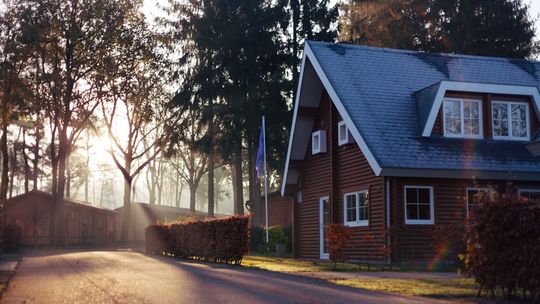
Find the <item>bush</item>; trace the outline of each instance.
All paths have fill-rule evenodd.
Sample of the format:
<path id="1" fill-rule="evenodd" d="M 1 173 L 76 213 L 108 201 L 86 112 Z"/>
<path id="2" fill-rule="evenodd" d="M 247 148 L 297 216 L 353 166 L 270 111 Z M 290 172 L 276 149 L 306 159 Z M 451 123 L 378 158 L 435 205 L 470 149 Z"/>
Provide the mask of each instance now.
<path id="1" fill-rule="evenodd" d="M 20 227 L 15 225 L 9 224 L 5 224 L 7 225 L 4 225 L 2 233 L 3 233 L 3 238 L 2 247 L 3 251 L 8 252 L 13 252 L 18 251 L 21 243 L 21 239 L 22 231 Z"/>
<path id="2" fill-rule="evenodd" d="M 335 271 L 337 262 L 346 260 L 346 256 L 343 251 L 351 237 L 351 231 L 341 224 L 329 224 L 328 229 L 327 244 L 330 258 L 334 263 L 334 269 Z"/>
<path id="3" fill-rule="evenodd" d="M 257 249 L 257 251 L 264 252 L 275 252 L 276 248 L 276 244 L 281 244 L 288 245 L 289 239 L 285 233 L 285 229 L 281 226 L 273 226 L 268 228 L 268 232 L 269 236 L 268 244 L 266 244 L 266 230 L 262 227 L 262 243 Z"/>
<path id="4" fill-rule="evenodd" d="M 472 212 L 466 235 L 467 247 L 465 262 L 469 275 L 473 275 L 480 286 L 479 295 L 484 291 L 493 293 L 497 289 L 501 290 L 505 297 L 515 296 L 520 292 L 526 297 L 530 297 L 540 301 L 540 205 L 502 198 L 494 202 L 485 202 Z"/>
<path id="5" fill-rule="evenodd" d="M 191 222 L 184 223 L 160 224 L 151 225 L 146 228 L 146 251 L 149 253 L 171 255 L 180 258 L 187 258 L 224 263 L 232 263 L 239 264 L 249 247 L 249 240 L 248 217 L 244 216 L 240 217 L 234 217 Z"/>

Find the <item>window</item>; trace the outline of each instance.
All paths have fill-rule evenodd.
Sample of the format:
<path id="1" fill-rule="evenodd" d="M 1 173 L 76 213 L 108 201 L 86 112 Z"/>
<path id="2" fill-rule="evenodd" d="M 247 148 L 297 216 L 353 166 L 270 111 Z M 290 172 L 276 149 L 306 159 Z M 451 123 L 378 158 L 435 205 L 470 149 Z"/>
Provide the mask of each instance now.
<path id="1" fill-rule="evenodd" d="M 481 100 L 459 99 L 445 99 L 443 103 L 443 113 L 444 135 L 448 137 L 482 138 L 483 137 L 481 117 L 482 117 Z"/>
<path id="2" fill-rule="evenodd" d="M 540 189 L 519 189 L 519 197 L 530 201 L 535 201 L 540 202 Z"/>
<path id="3" fill-rule="evenodd" d="M 349 139 L 349 132 L 345 122 L 344 121 L 340 121 L 338 124 L 338 144 L 339 146 L 344 145 L 350 142 Z"/>
<path id="4" fill-rule="evenodd" d="M 344 224 L 351 227 L 360 226 L 368 226 L 369 220 L 369 207 L 368 190 L 360 191 L 359 192 L 347 193 L 344 196 Z"/>
<path id="5" fill-rule="evenodd" d="M 477 206 L 481 203 L 487 200 L 491 200 L 494 199 L 495 192 L 494 189 L 490 188 L 467 188 L 466 198 L 467 204 L 467 215 Z"/>
<path id="6" fill-rule="evenodd" d="M 326 151 L 326 133 L 323 129 L 318 131 L 312 133 L 312 154 L 325 153 Z"/>
<path id="7" fill-rule="evenodd" d="M 529 112 L 527 103 L 514 102 L 492 101 L 492 120 L 493 138 L 498 139 L 527 140 L 529 139 Z"/>
<path id="8" fill-rule="evenodd" d="M 433 187 L 427 186 L 405 186 L 404 192 L 405 202 L 405 224 L 434 224 L 434 210 Z"/>

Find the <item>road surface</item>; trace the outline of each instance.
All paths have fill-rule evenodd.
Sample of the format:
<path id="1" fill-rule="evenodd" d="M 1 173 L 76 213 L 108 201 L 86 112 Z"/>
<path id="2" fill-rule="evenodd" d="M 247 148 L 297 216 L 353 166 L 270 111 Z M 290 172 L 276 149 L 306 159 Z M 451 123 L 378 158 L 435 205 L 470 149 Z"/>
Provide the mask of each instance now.
<path id="1" fill-rule="evenodd" d="M 412 298 L 333 285 L 320 280 L 299 276 L 218 264 L 189 262 L 170 258 L 153 256 L 129 250 L 91 251 L 46 250 L 33 252 L 24 257 L 6 292 L 1 299 L 1 303 L 348 303 L 435 303 L 434 299 Z"/>

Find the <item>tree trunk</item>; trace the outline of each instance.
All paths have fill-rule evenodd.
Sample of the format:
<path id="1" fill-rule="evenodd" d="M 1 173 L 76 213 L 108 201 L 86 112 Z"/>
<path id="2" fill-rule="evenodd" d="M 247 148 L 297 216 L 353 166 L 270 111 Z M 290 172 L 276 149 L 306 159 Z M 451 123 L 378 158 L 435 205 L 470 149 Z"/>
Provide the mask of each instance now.
<path id="1" fill-rule="evenodd" d="M 131 200 L 132 178 L 128 177 L 124 176 L 124 195 L 122 215 L 121 242 L 125 244 L 129 241 L 129 234 L 131 210 Z M 124 166 L 126 172 L 131 172 L 132 163 L 130 159 L 126 159 L 125 164 L 125 168 Z"/>
<path id="2" fill-rule="evenodd" d="M 52 173 L 51 186 L 51 193 L 53 206 L 51 215 L 50 219 L 49 236 L 49 240 L 50 244 L 55 244 L 56 218 L 56 207 L 57 191 L 58 169 L 58 158 L 56 154 L 56 145 L 55 140 L 56 134 L 56 130 L 53 130 L 51 136 L 51 149 L 50 149 Z"/>
<path id="3" fill-rule="evenodd" d="M 28 156 L 26 152 L 26 146 L 27 148 L 26 139 L 26 129 L 24 129 L 23 132 L 23 140 L 22 145 L 23 149 L 22 152 L 24 163 L 24 193 L 30 192 L 29 191 L 29 186 L 30 172 L 30 168 L 28 160 Z"/>
<path id="4" fill-rule="evenodd" d="M 37 190 L 38 188 L 37 184 L 38 184 L 39 165 L 40 153 L 40 143 L 41 139 L 40 124 L 40 118 L 38 114 L 36 125 L 35 134 L 34 156 L 33 163 L 33 190 Z"/>
<path id="5" fill-rule="evenodd" d="M 65 163 L 66 169 L 66 181 L 65 196 L 69 198 L 70 196 L 71 198 L 71 186 L 70 188 L 71 182 L 71 176 L 70 157 L 69 152 L 66 157 Z"/>
<path id="6" fill-rule="evenodd" d="M 58 245 L 65 245 L 65 230 L 66 226 L 65 217 L 65 212 L 64 199 L 66 183 L 66 173 L 67 159 L 69 155 L 69 150 L 66 129 L 59 130 L 58 162 L 58 170 L 57 191 L 56 196 L 54 201 L 56 209 L 55 243 Z"/>
<path id="7" fill-rule="evenodd" d="M 180 208 L 181 204 L 181 198 L 183 190 L 183 184 L 180 184 L 180 185 L 176 201 L 176 207 Z"/>
<path id="8" fill-rule="evenodd" d="M 244 214 L 243 184 L 242 163 L 242 146 L 241 142 L 237 142 L 235 146 L 234 170 L 234 189 L 235 189 L 234 193 L 235 195 L 234 200 L 235 214 L 242 215 Z"/>
<path id="9" fill-rule="evenodd" d="M 265 222 L 265 218 L 263 218 L 263 214 L 264 202 L 262 201 L 261 192 L 261 181 L 262 179 L 264 183 L 263 177 L 264 179 L 264 162 L 263 162 L 262 166 L 261 178 L 259 178 L 258 179 L 256 171 L 254 166 L 252 173 L 254 181 L 253 187 L 254 195 L 254 199 L 253 204 L 254 202 L 255 213 L 257 220 L 260 225 L 266 224 Z M 257 156 L 254 152 L 253 159 L 253 163 L 256 163 L 256 160 Z"/>
<path id="10" fill-rule="evenodd" d="M 0 202 L 3 207 L 3 204 L 7 198 L 7 194 L 9 185 L 9 158 L 7 140 L 7 136 L 8 130 L 7 126 L 4 126 L 0 140 L 0 148 L 2 156 L 2 176 L 0 186 Z"/>
<path id="11" fill-rule="evenodd" d="M 210 117 L 208 125 L 209 139 L 210 141 L 208 167 L 208 216 L 213 217 L 214 215 L 214 159 L 214 122 L 213 105 L 213 101 L 210 101 L 209 108 L 210 113 Z"/>
<path id="12" fill-rule="evenodd" d="M 190 196 L 190 212 L 194 214 L 195 214 L 196 210 L 196 199 L 197 185 L 193 184 L 189 184 Z"/>
<path id="13" fill-rule="evenodd" d="M 86 171 L 84 184 L 85 202 L 88 202 L 89 198 L 89 177 L 90 173 L 89 168 L 89 162 L 90 156 L 89 151 L 90 147 L 89 140 L 89 132 L 87 132 L 86 141 L 86 161 L 85 159 L 86 167 Z"/>

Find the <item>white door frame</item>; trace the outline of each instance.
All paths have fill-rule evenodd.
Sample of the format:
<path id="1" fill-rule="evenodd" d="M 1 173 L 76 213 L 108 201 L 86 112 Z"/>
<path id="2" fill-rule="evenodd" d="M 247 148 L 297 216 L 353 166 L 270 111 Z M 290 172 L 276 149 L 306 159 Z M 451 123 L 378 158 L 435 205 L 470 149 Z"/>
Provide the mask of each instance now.
<path id="1" fill-rule="evenodd" d="M 319 237 L 320 259 L 329 259 L 329 253 L 327 252 L 323 252 L 324 250 L 324 240 L 323 236 L 324 222 L 323 205 L 326 200 L 327 208 L 331 207 L 329 205 L 329 198 L 328 196 L 324 196 L 319 198 Z M 329 210 L 326 211 L 329 212 Z"/>

